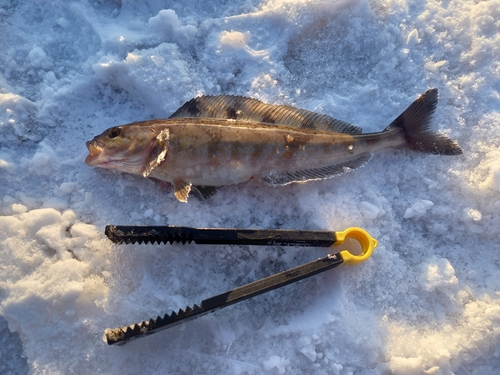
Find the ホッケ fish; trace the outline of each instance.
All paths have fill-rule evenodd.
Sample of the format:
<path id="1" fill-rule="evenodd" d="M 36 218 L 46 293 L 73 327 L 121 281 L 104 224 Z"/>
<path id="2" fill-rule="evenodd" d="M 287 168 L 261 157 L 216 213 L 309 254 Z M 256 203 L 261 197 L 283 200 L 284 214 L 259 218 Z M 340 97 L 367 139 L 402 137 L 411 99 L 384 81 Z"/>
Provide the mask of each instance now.
<path id="1" fill-rule="evenodd" d="M 265 104 L 255 99 L 226 95 L 197 97 L 187 102 L 167 119 L 158 119 L 112 127 L 86 143 L 90 154 L 85 158 L 88 165 L 136 174 L 172 183 L 175 196 L 179 201 L 186 202 L 190 191 L 196 186 L 217 186 L 235 184 L 258 178 L 273 186 L 330 178 L 348 172 L 365 164 L 372 156 L 372 152 L 383 148 L 405 146 L 420 152 L 447 155 L 457 155 L 462 153 L 460 146 L 454 141 L 430 130 L 431 118 L 437 104 L 437 89 L 431 89 L 417 99 L 382 132 L 362 134 L 360 127 L 320 114 L 288 106 Z"/>

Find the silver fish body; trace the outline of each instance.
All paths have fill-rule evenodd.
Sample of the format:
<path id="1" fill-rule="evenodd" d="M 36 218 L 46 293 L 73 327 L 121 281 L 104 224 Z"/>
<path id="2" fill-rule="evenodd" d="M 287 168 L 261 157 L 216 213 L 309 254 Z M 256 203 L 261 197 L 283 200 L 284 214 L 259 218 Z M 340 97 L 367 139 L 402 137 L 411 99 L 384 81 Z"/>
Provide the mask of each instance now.
<path id="1" fill-rule="evenodd" d="M 462 152 L 457 143 L 429 130 L 430 119 L 437 103 L 437 89 L 425 93 L 382 132 L 362 134 L 359 128 L 350 124 L 308 111 L 285 106 L 276 106 L 262 103 L 254 99 L 226 96 L 196 98 L 187 103 L 168 119 L 151 120 L 110 128 L 86 144 L 90 153 L 86 160 L 87 164 L 141 175 L 172 183 L 177 200 L 186 202 L 193 186 L 219 186 L 240 183 L 260 177 L 267 183 L 275 186 L 334 177 L 362 166 L 371 158 L 373 152 L 383 148 L 406 146 L 422 152 L 457 155 Z"/>

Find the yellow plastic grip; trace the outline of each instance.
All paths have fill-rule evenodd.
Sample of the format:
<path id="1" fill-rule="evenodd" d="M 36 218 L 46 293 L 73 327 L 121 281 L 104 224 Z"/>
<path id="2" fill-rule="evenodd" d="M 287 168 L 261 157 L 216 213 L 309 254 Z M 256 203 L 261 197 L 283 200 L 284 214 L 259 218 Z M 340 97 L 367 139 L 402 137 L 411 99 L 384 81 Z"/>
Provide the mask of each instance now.
<path id="1" fill-rule="evenodd" d="M 351 265 L 355 265 L 360 263 L 368 259 L 372 255 L 373 249 L 378 245 L 377 240 L 371 237 L 368 232 L 360 228 L 356 227 L 352 227 L 340 232 L 336 232 L 336 241 L 335 245 L 344 243 L 345 239 L 352 238 L 358 242 L 361 246 L 362 251 L 360 255 L 355 255 L 351 253 L 347 250 L 340 251 L 340 255 L 345 263 Z"/>

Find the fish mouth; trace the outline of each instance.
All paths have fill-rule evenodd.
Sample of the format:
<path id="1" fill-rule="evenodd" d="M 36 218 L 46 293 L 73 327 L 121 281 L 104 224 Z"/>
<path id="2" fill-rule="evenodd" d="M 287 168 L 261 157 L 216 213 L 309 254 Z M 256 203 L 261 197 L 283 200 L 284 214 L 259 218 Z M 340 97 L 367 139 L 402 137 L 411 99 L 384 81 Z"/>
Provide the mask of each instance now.
<path id="1" fill-rule="evenodd" d="M 124 159 L 119 158 L 115 157 L 111 158 L 104 152 L 105 144 L 94 139 L 94 140 L 85 142 L 90 154 L 85 159 L 86 164 L 90 166 L 106 168 L 111 169 L 120 169 L 123 165 Z"/>
<path id="2" fill-rule="evenodd" d="M 99 146 L 95 140 L 91 140 L 93 141 L 88 141 L 87 140 L 86 145 L 89 151 L 89 155 L 86 157 L 85 161 L 87 165 L 94 166 L 100 164 L 99 157 L 101 154 L 103 149 Z"/>

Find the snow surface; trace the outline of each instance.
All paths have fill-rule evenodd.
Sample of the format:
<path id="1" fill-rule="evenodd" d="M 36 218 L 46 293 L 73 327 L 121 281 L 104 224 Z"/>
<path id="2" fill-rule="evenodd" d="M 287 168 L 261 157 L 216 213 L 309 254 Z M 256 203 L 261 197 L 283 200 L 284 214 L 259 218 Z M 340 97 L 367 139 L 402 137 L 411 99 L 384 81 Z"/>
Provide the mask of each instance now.
<path id="1" fill-rule="evenodd" d="M 500 374 L 500 1 L 369 0 L 335 1 L 295 0 L 133 1 L 129 0 L 29 1 L 0 0 L 0 286 L 0 374 L 22 374 Z M 87 153 L 85 142 L 111 126 L 170 115 L 185 101 L 197 95 L 227 93 L 254 97 L 272 103 L 284 103 L 325 113 L 360 126 L 366 131 L 379 131 L 429 87 L 439 87 L 440 99 L 434 122 L 435 128 L 460 142 L 464 156 L 443 157 L 398 150 L 381 151 L 365 168 L 335 179 L 274 189 L 257 182 L 222 188 L 206 202 L 178 203 L 169 189 L 139 177 L 88 167 L 83 161 Z M 380 241 L 372 259 L 356 267 L 341 267 L 122 347 L 108 347 L 102 339 L 104 329 L 132 323 L 200 302 L 207 297 L 324 255 L 322 249 L 209 246 L 119 246 L 111 244 L 102 233 L 107 223 L 342 230 L 353 225 L 363 227 Z"/>

